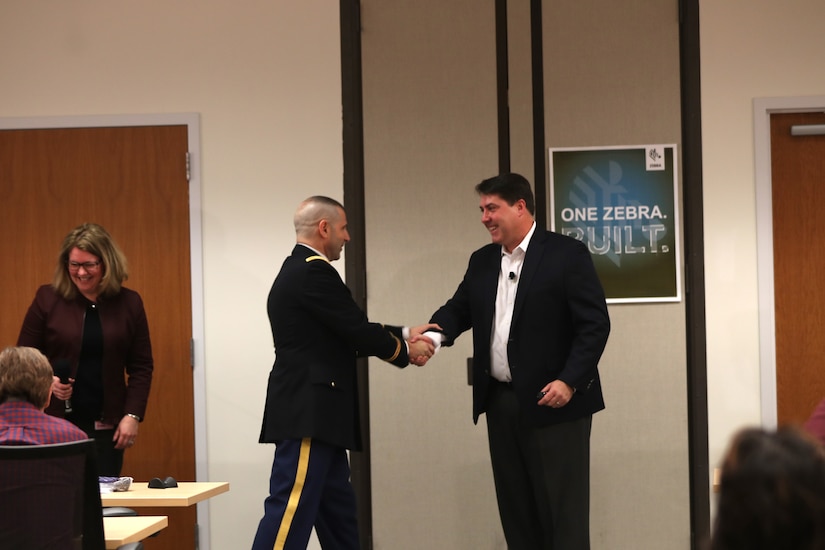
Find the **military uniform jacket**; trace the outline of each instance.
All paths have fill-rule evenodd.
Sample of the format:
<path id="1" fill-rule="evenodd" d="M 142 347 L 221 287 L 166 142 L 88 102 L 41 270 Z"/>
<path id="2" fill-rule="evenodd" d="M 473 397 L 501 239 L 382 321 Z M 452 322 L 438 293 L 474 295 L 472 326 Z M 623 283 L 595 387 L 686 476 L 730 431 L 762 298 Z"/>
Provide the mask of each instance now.
<path id="1" fill-rule="evenodd" d="M 355 359 L 360 356 L 376 356 L 401 368 L 409 363 L 406 346 L 401 339 L 401 328 L 372 323 L 354 301 L 350 292 L 332 265 L 308 247 L 299 244 L 285 261 L 270 290 L 267 306 L 275 349 L 275 361 L 269 377 L 262 427 L 259 442 L 272 443 L 282 439 L 316 438 L 330 444 L 360 451 L 361 443 L 358 416 L 358 397 Z"/>

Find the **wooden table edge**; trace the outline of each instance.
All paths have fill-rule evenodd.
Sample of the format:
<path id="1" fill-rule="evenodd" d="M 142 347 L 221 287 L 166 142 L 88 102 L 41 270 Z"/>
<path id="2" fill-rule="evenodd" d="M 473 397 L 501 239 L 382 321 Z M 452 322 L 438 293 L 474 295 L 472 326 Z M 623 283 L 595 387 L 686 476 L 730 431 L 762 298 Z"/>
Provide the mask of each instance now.
<path id="1" fill-rule="evenodd" d="M 125 516 L 121 517 L 103 517 L 104 526 L 105 544 L 106 550 L 116 549 L 120 546 L 133 542 L 138 542 L 160 531 L 168 526 L 168 516 Z M 129 532 L 125 535 L 121 532 L 113 532 L 122 530 L 124 525 L 131 524 L 143 525 L 138 530 Z"/>
<path id="2" fill-rule="evenodd" d="M 136 494 L 134 490 L 101 494 L 101 501 L 103 506 L 146 507 L 187 507 L 229 491 L 229 482 L 180 482 L 179 488 L 157 489 L 148 489 L 148 482 L 133 482 L 132 487 L 139 486 L 140 492 Z M 184 488 L 191 484 L 213 485 L 196 495 L 182 495 L 175 490 Z M 145 491 L 152 491 L 152 493 L 144 492 Z"/>

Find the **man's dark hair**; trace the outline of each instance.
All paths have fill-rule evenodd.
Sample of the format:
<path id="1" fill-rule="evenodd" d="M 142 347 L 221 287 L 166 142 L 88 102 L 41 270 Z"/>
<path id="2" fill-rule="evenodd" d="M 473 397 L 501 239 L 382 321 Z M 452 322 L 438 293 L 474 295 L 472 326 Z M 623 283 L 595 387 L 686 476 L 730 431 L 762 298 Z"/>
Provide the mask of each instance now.
<path id="1" fill-rule="evenodd" d="M 526 178 L 516 173 L 505 173 L 484 180 L 475 187 L 476 192 L 480 195 L 495 195 L 500 197 L 504 200 L 511 206 L 520 199 L 524 200 L 527 209 L 531 215 L 535 215 L 535 204 L 534 197 L 530 183 Z"/>

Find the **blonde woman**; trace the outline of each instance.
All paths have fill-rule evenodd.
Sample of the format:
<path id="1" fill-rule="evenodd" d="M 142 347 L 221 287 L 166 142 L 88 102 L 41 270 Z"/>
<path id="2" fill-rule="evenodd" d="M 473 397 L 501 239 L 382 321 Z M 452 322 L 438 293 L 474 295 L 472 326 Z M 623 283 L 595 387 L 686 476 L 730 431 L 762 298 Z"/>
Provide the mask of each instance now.
<path id="1" fill-rule="evenodd" d="M 122 286 L 128 276 L 126 259 L 108 232 L 101 225 L 86 223 L 75 228 L 65 237 L 59 253 L 53 283 L 39 287 L 23 322 L 17 345 L 37 348 L 47 357 L 55 370 L 52 402 L 45 412 L 68 419 L 97 441 L 98 467 L 100 476 L 120 476 L 124 450 L 136 444 L 140 423 L 144 417 L 152 380 L 153 360 L 148 324 L 142 300 L 138 293 Z"/>

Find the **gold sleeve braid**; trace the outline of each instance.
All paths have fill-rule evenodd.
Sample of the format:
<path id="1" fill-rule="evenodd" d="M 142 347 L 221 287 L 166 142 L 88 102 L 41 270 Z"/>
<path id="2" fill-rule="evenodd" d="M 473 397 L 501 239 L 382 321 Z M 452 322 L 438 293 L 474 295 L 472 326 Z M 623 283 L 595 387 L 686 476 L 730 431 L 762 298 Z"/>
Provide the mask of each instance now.
<path id="1" fill-rule="evenodd" d="M 398 356 L 400 354 L 401 348 L 401 342 L 398 338 L 398 337 L 393 334 L 389 333 L 396 342 L 396 348 L 395 352 L 391 357 L 384 359 L 385 361 L 390 362 L 394 361 Z"/>

